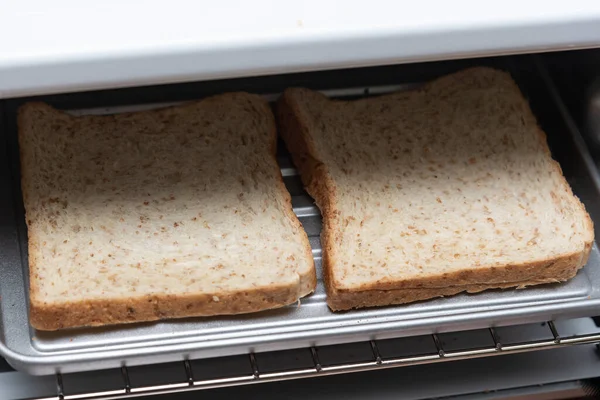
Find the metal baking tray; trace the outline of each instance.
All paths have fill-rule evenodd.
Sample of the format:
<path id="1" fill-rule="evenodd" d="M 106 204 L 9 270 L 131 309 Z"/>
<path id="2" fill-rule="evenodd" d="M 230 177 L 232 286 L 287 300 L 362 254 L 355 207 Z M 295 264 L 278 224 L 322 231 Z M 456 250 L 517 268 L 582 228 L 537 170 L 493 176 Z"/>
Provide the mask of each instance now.
<path id="1" fill-rule="evenodd" d="M 21 100 L 1 103 L 5 141 L 0 142 L 0 216 L 0 352 L 14 368 L 38 375 L 127 366 L 340 343 L 498 326 L 596 314 L 600 306 L 600 254 L 595 244 L 587 266 L 570 282 L 518 290 L 489 291 L 473 295 L 465 294 L 406 305 L 332 313 L 326 305 L 323 283 L 320 279 L 316 292 L 302 300 L 301 304 L 251 315 L 188 319 L 101 328 L 75 329 L 58 332 L 39 332 L 28 325 L 27 239 L 19 182 L 15 111 Z M 356 97 L 395 90 L 474 63 L 481 65 L 484 61 L 424 64 L 420 75 L 418 65 L 368 70 L 359 73 L 339 71 L 328 73 L 229 82 L 218 84 L 208 91 L 196 90 L 194 86 L 161 87 L 133 96 L 136 90 L 100 92 L 90 95 L 63 95 L 43 99 L 76 113 L 112 113 L 156 106 L 159 99 L 164 102 L 199 97 L 212 91 L 242 89 L 263 92 L 296 84 L 319 86 L 318 78 L 331 78 L 337 88 L 322 84 L 329 96 Z M 575 192 L 584 202 L 594 221 L 600 221 L 600 178 L 577 128 L 571 120 L 542 64 L 531 57 L 504 58 L 491 64 L 510 70 L 518 82 L 527 82 L 522 87 L 548 136 L 550 146 Z M 320 215 L 311 198 L 307 196 L 284 149 L 280 146 L 279 160 L 286 184 L 293 197 L 293 206 L 309 236 L 318 272 L 321 277 Z M 125 104 L 141 104 L 140 97 L 154 104 L 121 107 Z M 357 82 L 386 83 L 381 85 L 356 86 Z M 277 97 L 277 90 L 268 95 L 272 99 Z M 173 92 L 170 96 L 158 96 L 165 92 Z M 92 105 L 94 109 L 80 110 Z M 185 94 L 176 96 L 179 89 Z"/>

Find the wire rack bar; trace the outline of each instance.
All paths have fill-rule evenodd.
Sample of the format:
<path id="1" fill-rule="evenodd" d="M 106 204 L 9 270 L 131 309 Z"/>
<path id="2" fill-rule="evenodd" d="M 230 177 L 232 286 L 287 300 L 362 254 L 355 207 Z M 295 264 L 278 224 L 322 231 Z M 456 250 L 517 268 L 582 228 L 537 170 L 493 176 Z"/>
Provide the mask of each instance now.
<path id="1" fill-rule="evenodd" d="M 323 365 L 319 359 L 318 348 L 314 346 L 310 348 L 313 364 L 312 368 L 305 368 L 261 373 L 254 353 L 249 354 L 249 360 L 252 372 L 248 374 L 224 378 L 204 380 L 196 378 L 191 363 L 187 360 L 183 362 L 185 374 L 180 382 L 152 386 L 132 387 L 127 367 L 123 366 L 121 370 L 123 384 L 121 390 L 72 394 L 65 392 L 62 375 L 56 374 L 57 386 L 57 393 L 55 397 L 41 398 L 37 400 L 107 400 L 131 398 L 153 394 L 164 394 L 194 390 L 206 389 L 303 378 L 371 370 L 455 360 L 476 358 L 504 354 L 510 354 L 576 345 L 600 343 L 600 333 L 588 334 L 561 338 L 553 322 L 549 321 L 547 325 L 552 335 L 552 339 L 515 344 L 502 344 L 493 328 L 488 329 L 493 340 L 493 346 L 481 348 L 457 351 L 445 351 L 439 336 L 433 333 L 432 337 L 437 349 L 437 353 L 395 358 L 390 358 L 381 352 L 376 340 L 371 340 L 369 344 L 373 354 L 373 359 L 369 361 L 358 362 L 335 365 Z"/>
<path id="2" fill-rule="evenodd" d="M 126 366 L 122 366 L 121 369 L 122 376 L 124 384 L 124 389 L 126 394 L 130 393 L 131 391 L 131 386 L 129 377 L 128 370 Z"/>
<path id="3" fill-rule="evenodd" d="M 561 339 L 558 333 L 553 321 L 549 321 L 548 324 L 549 327 L 552 333 L 555 343 L 560 343 Z"/>
<path id="4" fill-rule="evenodd" d="M 315 372 L 321 372 L 322 368 L 319 358 L 318 353 L 316 347 L 314 347 L 314 346 L 310 348 L 313 361 L 314 365 Z"/>
<path id="5" fill-rule="evenodd" d="M 495 348 L 499 351 L 502 350 L 502 345 L 500 342 L 496 332 L 494 328 L 490 326 L 489 331 L 491 336 L 494 343 Z"/>
<path id="6" fill-rule="evenodd" d="M 382 358 L 378 347 L 376 341 L 372 340 L 371 339 L 370 344 L 371 348 L 373 353 L 373 355 L 377 364 L 382 364 Z"/>
<path id="7" fill-rule="evenodd" d="M 437 349 L 438 354 L 439 358 L 444 358 L 446 355 L 440 340 L 437 334 L 432 334 L 433 340 Z"/>
<path id="8" fill-rule="evenodd" d="M 63 382 L 62 375 L 59 373 L 57 373 L 56 376 L 56 381 L 57 393 L 58 399 L 62 400 L 64 399 L 64 395 Z"/>
<path id="9" fill-rule="evenodd" d="M 184 362 L 184 366 L 186 374 L 187 381 L 189 386 L 193 386 L 194 384 L 194 380 L 193 371 L 190 363 L 189 360 L 186 359 Z"/>

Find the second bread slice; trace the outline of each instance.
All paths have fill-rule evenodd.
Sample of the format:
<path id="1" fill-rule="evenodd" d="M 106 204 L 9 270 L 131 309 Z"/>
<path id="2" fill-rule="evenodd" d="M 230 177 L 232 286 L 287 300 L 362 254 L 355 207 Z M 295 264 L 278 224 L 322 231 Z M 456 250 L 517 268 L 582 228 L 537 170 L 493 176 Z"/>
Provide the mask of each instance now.
<path id="1" fill-rule="evenodd" d="M 569 279 L 586 263 L 593 240 L 592 223 L 582 204 L 572 193 L 557 164 L 551 157 L 546 141 L 526 101 L 508 74 L 487 68 L 475 68 L 441 78 L 417 90 L 355 101 L 335 101 L 308 89 L 289 89 L 280 100 L 278 110 L 282 134 L 309 192 L 315 199 L 323 215 L 324 267 L 329 306 L 334 310 L 409 302 L 466 291 L 475 292 L 490 288 L 520 287 Z"/>

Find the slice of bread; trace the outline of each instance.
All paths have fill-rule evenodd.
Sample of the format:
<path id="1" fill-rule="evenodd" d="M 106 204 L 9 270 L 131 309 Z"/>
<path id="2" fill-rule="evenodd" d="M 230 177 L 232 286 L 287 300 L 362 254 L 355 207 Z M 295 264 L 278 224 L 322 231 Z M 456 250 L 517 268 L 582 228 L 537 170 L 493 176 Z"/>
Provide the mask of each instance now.
<path id="1" fill-rule="evenodd" d="M 299 88 L 288 89 L 279 101 L 278 114 L 281 132 L 308 191 L 315 199 L 323 215 L 322 245 L 324 249 L 324 267 L 329 306 L 334 310 L 409 302 L 466 291 L 473 292 L 489 288 L 520 287 L 569 279 L 586 263 L 594 237 L 592 222 L 579 200 L 574 196 L 557 163 L 552 159 L 543 133 L 517 86 L 507 73 L 487 68 L 474 68 L 438 79 L 416 90 L 354 101 L 334 101 L 317 92 Z"/>
<path id="2" fill-rule="evenodd" d="M 80 326 L 91 326 L 194 316 L 247 313 L 292 304 L 315 289 L 316 275 L 308 238 L 295 215 L 276 160 L 276 129 L 273 115 L 267 103 L 258 96 L 242 93 L 231 93 L 171 108 L 126 114 L 75 117 L 40 103 L 28 103 L 21 108 L 18 116 L 22 187 L 28 229 L 30 282 L 30 322 L 36 329 L 49 330 Z"/>

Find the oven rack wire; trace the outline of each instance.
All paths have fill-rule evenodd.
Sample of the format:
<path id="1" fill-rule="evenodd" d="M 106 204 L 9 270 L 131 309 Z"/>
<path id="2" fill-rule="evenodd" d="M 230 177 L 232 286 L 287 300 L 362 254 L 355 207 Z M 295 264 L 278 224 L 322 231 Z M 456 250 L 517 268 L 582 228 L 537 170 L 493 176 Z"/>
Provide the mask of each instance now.
<path id="1" fill-rule="evenodd" d="M 312 359 L 312 366 L 296 368 L 291 364 L 277 370 L 261 371 L 257 359 L 269 353 L 248 353 L 247 358 L 249 373 L 232 376 L 203 379 L 195 374 L 192 361 L 186 359 L 182 362 L 181 375 L 169 383 L 157 385 L 133 385 L 130 376 L 130 369 L 124 365 L 120 368 L 119 389 L 70 393 L 64 382 L 63 376 L 59 373 L 55 374 L 56 384 L 56 395 L 48 397 L 40 397 L 35 400 L 97 400 L 122 399 L 153 395 L 167 394 L 206 389 L 212 389 L 232 386 L 254 384 L 347 373 L 360 372 L 380 369 L 477 358 L 559 348 L 569 346 L 600 343 L 600 332 L 581 334 L 565 337 L 561 337 L 554 322 L 549 321 L 541 326 L 546 326 L 548 339 L 534 340 L 511 344 L 503 344 L 494 327 L 486 329 L 493 345 L 455 350 L 445 350 L 443 343 L 438 334 L 431 335 L 436 351 L 432 352 L 400 357 L 389 357 L 380 347 L 377 340 L 371 340 L 368 344 L 371 350 L 371 359 L 365 361 L 347 362 L 329 365 L 322 364 L 319 355 L 319 347 L 313 346 L 309 348 Z M 220 359 L 213 359 L 212 362 L 218 363 Z M 160 364 L 153 367 L 160 368 Z"/>

